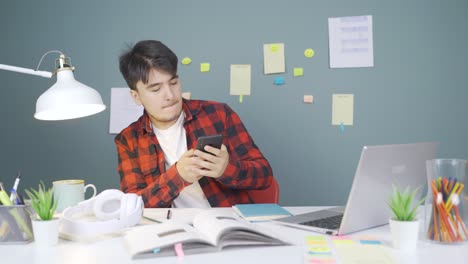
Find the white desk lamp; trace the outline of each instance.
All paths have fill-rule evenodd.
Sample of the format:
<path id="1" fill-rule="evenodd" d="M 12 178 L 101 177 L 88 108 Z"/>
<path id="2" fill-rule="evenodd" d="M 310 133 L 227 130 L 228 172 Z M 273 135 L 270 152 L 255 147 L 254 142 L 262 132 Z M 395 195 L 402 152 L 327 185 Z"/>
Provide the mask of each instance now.
<path id="1" fill-rule="evenodd" d="M 58 81 L 39 97 L 36 103 L 36 112 L 34 115 L 35 118 L 41 120 L 65 120 L 83 117 L 95 114 L 104 111 L 106 107 L 103 103 L 101 96 L 97 91 L 75 80 L 73 72 L 74 68 L 70 62 L 70 58 L 66 57 L 61 51 L 49 51 L 43 55 L 36 70 L 0 64 L 0 69 L 51 78 L 56 73 Z M 45 71 L 37 71 L 44 57 L 51 52 L 55 52 L 60 53 L 60 57 L 56 61 L 56 69 L 53 73 Z"/>

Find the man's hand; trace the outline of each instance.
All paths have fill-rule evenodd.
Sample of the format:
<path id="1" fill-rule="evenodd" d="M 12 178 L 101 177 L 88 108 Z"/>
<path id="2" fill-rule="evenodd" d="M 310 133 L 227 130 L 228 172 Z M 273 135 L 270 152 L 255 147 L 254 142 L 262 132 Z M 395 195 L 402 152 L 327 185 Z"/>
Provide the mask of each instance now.
<path id="1" fill-rule="evenodd" d="M 209 145 L 205 146 L 204 150 L 210 153 L 203 152 L 199 150 L 194 150 L 193 156 L 195 156 L 194 161 L 194 165 L 197 165 L 191 167 L 192 172 L 196 175 L 201 175 L 214 178 L 218 178 L 223 175 L 225 171 L 229 161 L 229 155 L 226 146 L 223 144 L 220 149 L 215 148 Z"/>
<path id="2" fill-rule="evenodd" d="M 185 152 L 176 163 L 176 167 L 179 174 L 185 181 L 192 183 L 199 180 L 203 176 L 196 171 L 199 167 L 197 164 L 197 162 L 199 158 L 194 155 L 194 149 L 192 149 Z"/>

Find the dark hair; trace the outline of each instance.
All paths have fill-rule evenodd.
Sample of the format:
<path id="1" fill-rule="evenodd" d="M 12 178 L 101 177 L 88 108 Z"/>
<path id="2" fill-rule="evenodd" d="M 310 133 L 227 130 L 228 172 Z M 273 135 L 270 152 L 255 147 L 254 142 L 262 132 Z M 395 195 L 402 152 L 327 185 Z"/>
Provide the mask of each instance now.
<path id="1" fill-rule="evenodd" d="M 119 60 L 119 68 L 130 89 L 136 90 L 136 84 L 141 80 L 144 84 L 148 83 L 150 69 L 155 69 L 163 71 L 175 76 L 177 75 L 177 71 L 178 59 L 174 52 L 161 42 L 156 40 L 145 40 L 139 42 L 120 55 Z"/>

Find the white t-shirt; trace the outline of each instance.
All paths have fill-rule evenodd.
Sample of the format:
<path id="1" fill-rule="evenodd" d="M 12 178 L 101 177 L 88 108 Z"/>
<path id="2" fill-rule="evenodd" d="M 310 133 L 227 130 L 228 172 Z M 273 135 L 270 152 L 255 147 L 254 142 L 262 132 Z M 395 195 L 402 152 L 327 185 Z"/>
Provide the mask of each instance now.
<path id="1" fill-rule="evenodd" d="M 183 124 L 185 116 L 184 112 L 182 112 L 177 121 L 170 127 L 164 130 L 158 129 L 152 124 L 155 134 L 164 153 L 166 170 L 179 160 L 179 159 L 187 150 L 186 132 Z M 173 201 L 172 205 L 173 207 L 188 208 L 210 208 L 211 206 L 207 200 L 200 186 L 198 180 L 190 185 L 186 186 L 180 193 L 178 197 Z"/>

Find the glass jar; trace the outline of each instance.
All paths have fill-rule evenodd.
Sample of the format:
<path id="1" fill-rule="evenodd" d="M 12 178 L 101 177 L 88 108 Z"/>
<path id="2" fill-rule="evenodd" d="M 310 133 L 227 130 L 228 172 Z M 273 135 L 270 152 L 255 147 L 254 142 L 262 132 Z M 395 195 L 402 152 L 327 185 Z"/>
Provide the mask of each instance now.
<path id="1" fill-rule="evenodd" d="M 447 244 L 458 243 L 468 241 L 468 231 L 467 224 L 468 220 L 466 204 L 468 199 L 467 192 L 465 187 L 468 161 L 460 159 L 434 159 L 426 161 L 427 177 L 428 183 L 425 204 L 425 226 L 426 238 L 430 241 Z"/>

